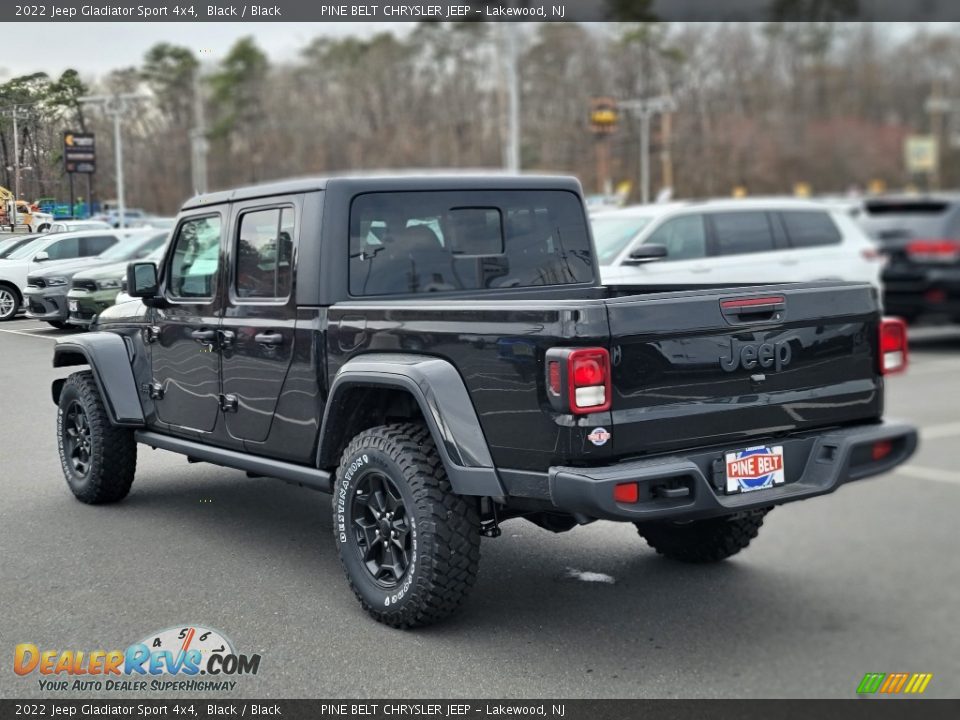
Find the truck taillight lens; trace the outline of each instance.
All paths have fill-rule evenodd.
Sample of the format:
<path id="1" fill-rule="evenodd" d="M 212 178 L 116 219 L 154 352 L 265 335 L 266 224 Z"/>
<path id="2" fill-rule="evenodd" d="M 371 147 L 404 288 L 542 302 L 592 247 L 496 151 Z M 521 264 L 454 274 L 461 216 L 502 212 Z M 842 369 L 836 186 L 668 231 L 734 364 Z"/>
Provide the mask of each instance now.
<path id="1" fill-rule="evenodd" d="M 908 362 L 908 348 L 906 323 L 898 318 L 883 318 L 879 327 L 879 355 L 880 373 L 884 375 L 902 372 L 906 369 Z"/>
<path id="2" fill-rule="evenodd" d="M 569 395 L 568 399 L 571 411 L 576 414 L 582 414 L 607 410 L 610 406 L 611 385 L 609 352 L 604 348 L 584 348 L 573 350 L 567 357 L 568 369 Z"/>

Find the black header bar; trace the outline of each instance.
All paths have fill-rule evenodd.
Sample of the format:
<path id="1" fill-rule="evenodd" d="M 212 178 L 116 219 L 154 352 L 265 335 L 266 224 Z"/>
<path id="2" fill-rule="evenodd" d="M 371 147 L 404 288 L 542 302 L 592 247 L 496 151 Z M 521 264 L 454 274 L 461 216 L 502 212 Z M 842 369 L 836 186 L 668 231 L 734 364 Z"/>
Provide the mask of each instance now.
<path id="1" fill-rule="evenodd" d="M 409 2 L 386 0 L 262 0 L 258 2 L 243 0 L 215 0 L 203 2 L 183 0 L 41 0 L 35 3 L 3 2 L 0 6 L 0 22 L 30 21 L 53 22 L 250 22 L 391 22 L 452 21 L 519 22 L 680 21 L 857 21 L 880 22 L 903 21 L 960 21 L 960 3 L 955 0 L 698 0 L 495 0 L 491 2 L 436 0 Z"/>

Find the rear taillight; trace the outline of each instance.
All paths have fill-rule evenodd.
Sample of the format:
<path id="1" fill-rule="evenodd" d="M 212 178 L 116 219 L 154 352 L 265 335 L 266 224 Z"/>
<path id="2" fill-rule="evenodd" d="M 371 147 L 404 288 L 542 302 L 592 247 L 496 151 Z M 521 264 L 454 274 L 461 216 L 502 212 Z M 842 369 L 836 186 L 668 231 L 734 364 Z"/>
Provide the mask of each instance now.
<path id="1" fill-rule="evenodd" d="M 879 328 L 879 368 L 882 375 L 902 372 L 907 368 L 908 356 L 907 327 L 903 320 L 896 318 L 882 318 Z"/>
<path id="2" fill-rule="evenodd" d="M 929 262 L 948 263 L 960 261 L 960 240 L 952 239 L 918 239 L 910 242 L 906 248 L 907 255 L 912 259 L 921 262 Z"/>
<path id="3" fill-rule="evenodd" d="M 547 351 L 546 361 L 546 385 L 550 402 L 559 410 L 576 414 L 587 414 L 609 410 L 611 403 L 611 370 L 609 352 L 604 348 L 553 348 Z"/>

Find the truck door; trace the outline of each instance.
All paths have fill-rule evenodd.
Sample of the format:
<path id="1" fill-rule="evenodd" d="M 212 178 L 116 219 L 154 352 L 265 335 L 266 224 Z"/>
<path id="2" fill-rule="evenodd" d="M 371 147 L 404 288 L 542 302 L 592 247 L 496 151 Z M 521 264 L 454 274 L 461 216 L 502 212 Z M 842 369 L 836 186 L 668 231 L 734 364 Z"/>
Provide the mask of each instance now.
<path id="1" fill-rule="evenodd" d="M 151 394 L 156 396 L 158 419 L 176 429 L 211 431 L 215 427 L 220 409 L 220 356 L 218 351 L 217 334 L 223 307 L 221 248 L 223 219 L 220 213 L 208 211 L 181 219 L 164 266 L 164 294 L 168 307 L 157 309 L 154 327 L 160 331 L 151 344 L 153 375 Z"/>
<path id="2" fill-rule="evenodd" d="M 233 207 L 229 248 L 225 312 L 220 330 L 224 418 L 228 434 L 247 443 L 267 441 L 277 406 L 294 353 L 296 302 L 293 291 L 293 266 L 295 230 L 300 198 L 289 197 L 240 203 Z"/>

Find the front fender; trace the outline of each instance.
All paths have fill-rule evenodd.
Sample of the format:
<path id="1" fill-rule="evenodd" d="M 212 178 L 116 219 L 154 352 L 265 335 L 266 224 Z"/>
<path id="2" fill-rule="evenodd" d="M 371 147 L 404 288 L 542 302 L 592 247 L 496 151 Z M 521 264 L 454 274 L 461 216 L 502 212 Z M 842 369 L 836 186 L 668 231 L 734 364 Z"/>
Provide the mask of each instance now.
<path id="1" fill-rule="evenodd" d="M 53 367 L 86 366 L 90 367 L 112 424 L 121 426 L 140 427 L 145 424 L 143 410 L 131 364 L 131 360 L 124 338 L 114 333 L 104 332 L 92 332 L 83 335 L 59 339 L 54 348 Z M 63 384 L 63 379 L 53 382 L 52 391 L 54 402 L 58 403 Z"/>
<path id="2" fill-rule="evenodd" d="M 451 363 L 434 357 L 404 354 L 368 354 L 350 360 L 340 369 L 332 382 L 324 414 L 318 451 L 318 463 L 321 468 L 336 465 L 337 437 L 334 431 L 350 389 L 358 387 L 389 387 L 407 391 L 418 404 L 439 452 L 454 491 L 458 494 L 497 497 L 505 496 L 505 491 L 498 477 L 480 424 L 466 388 L 458 372 Z"/>

